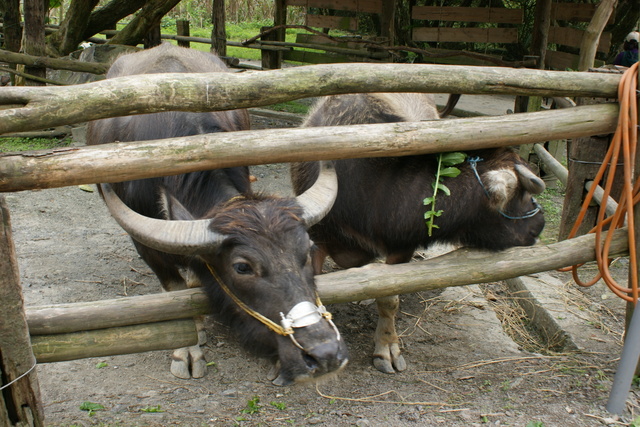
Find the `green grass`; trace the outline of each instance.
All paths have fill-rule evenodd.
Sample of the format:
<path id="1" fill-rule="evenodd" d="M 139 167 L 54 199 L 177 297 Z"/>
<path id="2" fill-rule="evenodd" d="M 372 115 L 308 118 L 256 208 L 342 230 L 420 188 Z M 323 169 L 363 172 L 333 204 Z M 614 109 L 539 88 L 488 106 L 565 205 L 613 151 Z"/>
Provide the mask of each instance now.
<path id="1" fill-rule="evenodd" d="M 70 145 L 72 141 L 70 138 L 61 139 L 53 138 L 26 138 L 4 137 L 0 139 L 0 153 L 38 150 L 65 147 Z"/>
<path id="2" fill-rule="evenodd" d="M 562 212 L 562 205 L 564 197 L 564 189 L 559 182 L 555 188 L 547 188 L 542 194 L 536 195 L 536 200 L 539 202 L 543 209 L 545 217 L 545 227 L 540 238 L 543 243 L 548 244 L 557 242 Z"/>
<path id="3" fill-rule="evenodd" d="M 295 100 L 292 101 L 270 105 L 268 108 L 273 110 L 291 113 L 306 115 L 309 109 L 309 104 Z"/>
<path id="4" fill-rule="evenodd" d="M 261 32 L 261 28 L 272 25 L 271 21 L 253 21 L 255 22 L 231 23 L 227 23 L 226 29 L 227 39 L 231 41 L 241 42 L 257 35 Z M 257 49 L 227 46 L 227 56 L 248 60 L 261 60 L 261 51 Z M 197 37 L 210 38 L 212 29 L 208 26 L 203 28 L 190 28 L 190 36 Z M 175 23 L 170 20 L 163 23 L 161 32 L 164 34 L 176 34 L 176 30 Z M 286 33 L 286 42 L 295 42 L 296 34 L 305 31 L 298 29 L 289 29 Z M 199 43 L 191 42 L 191 48 L 208 52 L 210 49 L 210 44 L 206 43 Z"/>

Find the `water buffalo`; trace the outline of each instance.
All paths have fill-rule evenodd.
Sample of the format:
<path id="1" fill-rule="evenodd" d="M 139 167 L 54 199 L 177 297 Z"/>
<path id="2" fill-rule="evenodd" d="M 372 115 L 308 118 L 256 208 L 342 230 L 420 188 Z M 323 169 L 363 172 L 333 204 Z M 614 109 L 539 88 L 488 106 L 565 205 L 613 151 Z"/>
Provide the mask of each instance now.
<path id="1" fill-rule="evenodd" d="M 278 368 L 273 375 L 275 385 L 284 385 L 338 371 L 348 363 L 346 345 L 317 296 L 310 256 L 311 243 L 306 229 L 325 215 L 332 205 L 337 187 L 333 166 L 327 163 L 320 177 L 309 191 L 295 199 L 274 197 L 251 193 L 248 167 L 211 170 L 172 176 L 100 185 L 101 192 L 112 215 L 130 235 L 139 254 L 155 273 L 165 290 L 169 291 L 203 285 L 210 299 L 213 312 L 229 324 L 240 341 L 258 353 L 274 359 Z M 87 134 L 88 144 L 94 145 L 120 141 L 140 141 L 215 132 L 249 129 L 249 117 L 245 110 L 206 113 L 166 112 L 100 120 L 90 123 Z M 138 74 L 168 72 L 228 72 L 223 63 L 214 55 L 165 44 L 152 49 L 122 56 L 115 61 L 106 78 Z M 200 346 L 174 351 L 171 372 L 180 378 L 203 377 L 206 365 Z M 204 332 L 199 330 L 200 344 L 204 343 Z"/>
<path id="2" fill-rule="evenodd" d="M 338 180 L 338 194 L 335 204 L 327 216 L 308 231 L 317 248 L 313 256 L 314 271 L 319 274 L 327 254 L 342 268 L 362 266 L 378 256 L 385 256 L 388 264 L 409 262 L 417 247 L 427 248 L 437 241 L 498 251 L 513 246 L 533 245 L 544 226 L 543 214 L 532 196 L 545 190 L 543 181 L 531 172 L 523 160 L 510 148 L 498 148 L 466 153 L 472 161 L 458 165 L 460 176 L 447 178 L 443 182 L 452 193 L 449 197 L 440 192 L 435 209 L 444 211 L 437 219 L 431 236 L 425 223 L 424 198 L 432 196 L 438 155 L 338 160 L 335 164 Z M 328 126 L 407 121 L 434 120 L 439 118 L 432 95 L 379 93 L 341 95 L 321 98 L 309 113 L 304 126 Z M 379 370 L 389 373 L 406 369 L 406 364 L 400 350 L 394 322 L 400 299 L 394 296 L 377 299 L 379 319 L 375 337 L 374 364 Z M 291 170 L 295 193 L 300 194 L 308 188 L 318 174 L 318 162 L 294 163 Z M 455 132 L 455 121 L 450 128 Z"/>

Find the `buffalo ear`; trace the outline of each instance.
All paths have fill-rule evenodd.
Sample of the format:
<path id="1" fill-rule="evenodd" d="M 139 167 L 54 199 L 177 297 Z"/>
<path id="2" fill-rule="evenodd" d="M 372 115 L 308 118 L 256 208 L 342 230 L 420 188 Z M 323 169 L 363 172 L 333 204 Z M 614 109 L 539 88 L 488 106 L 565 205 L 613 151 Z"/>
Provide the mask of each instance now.
<path id="1" fill-rule="evenodd" d="M 172 195 L 169 192 L 164 186 L 159 189 L 159 203 L 163 217 L 167 220 L 194 220 L 193 215 Z"/>
<path id="2" fill-rule="evenodd" d="M 504 210 L 507 204 L 514 196 L 518 186 L 518 179 L 514 170 L 510 169 L 502 169 L 498 170 L 492 170 L 483 174 L 483 179 L 490 201 L 491 207 L 497 210 Z"/>

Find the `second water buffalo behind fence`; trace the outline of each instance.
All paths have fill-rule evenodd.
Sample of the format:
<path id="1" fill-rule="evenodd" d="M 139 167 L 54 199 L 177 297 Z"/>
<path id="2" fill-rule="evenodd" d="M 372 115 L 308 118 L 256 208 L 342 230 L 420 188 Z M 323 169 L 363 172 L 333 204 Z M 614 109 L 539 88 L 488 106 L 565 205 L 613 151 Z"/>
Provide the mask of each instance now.
<path id="1" fill-rule="evenodd" d="M 417 247 L 427 248 L 438 241 L 483 249 L 499 250 L 514 246 L 534 245 L 544 226 L 543 212 L 531 194 L 541 193 L 545 187 L 543 181 L 533 173 L 515 151 L 508 147 L 467 152 L 467 161 L 459 165 L 460 175 L 435 182 L 439 167 L 437 154 L 400 157 L 340 160 L 335 162 L 338 179 L 338 196 L 332 209 L 326 217 L 310 229 L 310 234 L 317 247 L 314 257 L 314 270 L 319 274 L 327 254 L 342 268 L 358 267 L 373 261 L 376 256 L 385 256 L 387 264 L 408 263 Z M 432 95 L 413 93 L 399 94 L 385 93 L 341 95 L 322 98 L 309 114 L 304 126 L 327 126 L 408 121 L 435 120 L 439 118 Z M 375 336 L 374 364 L 380 371 L 390 373 L 406 369 L 395 328 L 395 318 L 399 305 L 398 296 L 378 298 L 379 321 Z M 293 164 L 292 177 L 295 191 L 298 195 L 308 189 L 318 175 L 318 161 Z M 439 192 L 436 202 L 431 231 L 425 223 L 425 212 L 434 207 L 424 205 L 424 200 L 433 197 L 435 186 L 445 185 L 448 190 Z M 451 131 L 455 133 L 455 121 L 451 121 Z"/>

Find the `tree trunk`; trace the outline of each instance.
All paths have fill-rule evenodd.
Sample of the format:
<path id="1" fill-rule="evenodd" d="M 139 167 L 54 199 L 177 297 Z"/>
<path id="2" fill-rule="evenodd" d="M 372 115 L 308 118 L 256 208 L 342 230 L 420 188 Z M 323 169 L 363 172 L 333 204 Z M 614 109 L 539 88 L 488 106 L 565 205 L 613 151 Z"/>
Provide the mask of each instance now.
<path id="1" fill-rule="evenodd" d="M 45 31 L 44 22 L 46 10 L 44 0 L 25 0 L 24 5 L 24 27 L 22 45 L 22 51 L 27 54 L 37 56 L 45 56 Z M 25 67 L 25 73 L 39 77 L 46 78 L 46 69 L 39 67 Z M 25 84 L 35 86 L 43 86 L 45 83 L 36 82 L 28 79 Z"/>
<path id="2" fill-rule="evenodd" d="M 456 132 L 451 131 L 451 121 L 440 120 L 417 123 L 413 122 L 330 127 L 263 130 L 239 132 L 226 132 L 136 143 L 114 143 L 82 148 L 69 148 L 0 156 L 0 191 L 15 191 L 101 182 L 113 182 L 179 174 L 199 170 L 245 165 L 328 159 L 398 156 L 443 152 L 459 150 L 463 151 L 544 141 L 567 137 L 612 132 L 616 127 L 618 111 L 617 105 L 597 105 L 570 109 L 456 120 Z"/>
<path id="3" fill-rule="evenodd" d="M 580 56 L 578 68 L 579 71 L 586 71 L 593 66 L 601 34 L 605 27 L 617 3 L 617 0 L 601 0 L 595 12 L 593 17 L 586 30 L 581 45 L 580 52 Z"/>
<path id="4" fill-rule="evenodd" d="M 533 40 L 532 38 L 530 54 L 538 57 L 537 68 L 540 69 L 545 69 L 545 61 L 547 48 L 550 23 L 551 9 L 551 0 L 537 0 L 535 7 L 535 20 L 533 30 Z"/>
<path id="5" fill-rule="evenodd" d="M 2 314 L 0 318 L 0 386 L 4 386 L 26 373 L 29 373 L 0 392 L 0 425 L 7 425 L 42 426 L 44 413 L 40 398 L 40 392 L 36 372 L 30 370 L 37 364 L 32 351 L 19 278 L 18 268 L 13 241 L 11 234 L 11 222 L 4 196 L 0 196 L 0 299 L 2 306 Z"/>
<path id="6" fill-rule="evenodd" d="M 1 0 L 0 2 L 3 6 L 2 13 L 3 24 L 4 48 L 8 51 L 15 52 L 19 52 L 21 43 L 22 31 L 20 9 L 20 0 Z M 15 85 L 15 78 L 13 73 L 10 78 L 13 85 Z M 16 68 L 15 64 L 10 64 L 9 66 L 14 69 Z"/>
<path id="7" fill-rule="evenodd" d="M 113 0 L 104 6 L 97 9 L 91 13 L 87 26 L 82 37 L 84 41 L 104 30 L 109 29 L 116 29 L 116 24 L 124 18 L 134 13 L 143 6 L 149 0 Z"/>
<path id="8" fill-rule="evenodd" d="M 65 56 L 76 50 L 83 39 L 83 36 L 88 24 L 89 17 L 94 7 L 98 4 L 98 0 L 72 0 L 63 20 L 60 25 L 59 29 L 48 37 L 48 52 L 50 56 L 56 57 Z"/>
<path id="9" fill-rule="evenodd" d="M 181 0 L 149 0 L 124 29 L 123 29 L 108 42 L 110 44 L 136 45 L 142 43 L 144 39 L 154 27 L 160 24 L 161 18 L 172 9 Z"/>
<path id="10" fill-rule="evenodd" d="M 161 33 L 160 24 L 154 25 L 144 37 L 143 40 L 144 49 L 149 49 L 159 45 L 162 43 L 161 37 Z"/>
<path id="11" fill-rule="evenodd" d="M 20 0 L 3 0 L 2 3 L 4 6 L 2 17 L 3 17 L 4 49 L 9 51 L 16 52 L 20 50 L 22 31 L 20 9 Z"/>

